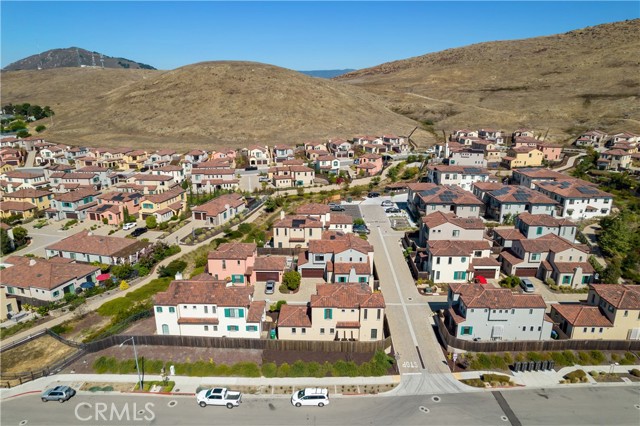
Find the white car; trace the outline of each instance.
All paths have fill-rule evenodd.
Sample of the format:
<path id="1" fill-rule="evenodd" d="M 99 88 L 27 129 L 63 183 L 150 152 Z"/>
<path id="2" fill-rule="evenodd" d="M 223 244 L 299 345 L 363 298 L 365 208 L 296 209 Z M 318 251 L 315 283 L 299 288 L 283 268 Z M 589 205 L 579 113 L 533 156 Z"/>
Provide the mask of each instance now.
<path id="1" fill-rule="evenodd" d="M 384 200 L 381 204 L 381 206 L 386 207 L 393 207 L 394 205 L 394 203 L 390 200 Z"/>
<path id="2" fill-rule="evenodd" d="M 136 227 L 136 222 L 131 222 L 123 224 L 123 230 L 128 230 L 132 229 Z"/>
<path id="3" fill-rule="evenodd" d="M 328 389 L 324 388 L 306 388 L 299 391 L 295 391 L 291 398 L 291 404 L 297 407 L 306 406 L 315 406 L 322 407 L 330 403 L 329 398 Z"/>
<path id="4" fill-rule="evenodd" d="M 242 402 L 241 398 L 242 396 L 241 392 L 228 390 L 227 388 L 213 388 L 211 389 L 206 389 L 198 392 L 196 396 L 197 402 L 201 407 L 205 407 L 208 405 L 225 406 L 230 409 L 238 406 Z"/>
<path id="5" fill-rule="evenodd" d="M 270 182 L 270 178 L 269 180 L 268 176 L 260 176 L 258 180 L 260 181 L 258 182 L 268 182 L 266 183 Z"/>

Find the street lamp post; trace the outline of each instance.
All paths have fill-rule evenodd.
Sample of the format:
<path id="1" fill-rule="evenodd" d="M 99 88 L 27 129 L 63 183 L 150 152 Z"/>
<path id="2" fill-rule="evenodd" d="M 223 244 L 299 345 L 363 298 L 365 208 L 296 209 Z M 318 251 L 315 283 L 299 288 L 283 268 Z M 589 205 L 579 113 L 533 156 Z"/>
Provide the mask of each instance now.
<path id="1" fill-rule="evenodd" d="M 135 343 L 134 336 L 131 337 L 123 341 L 118 347 L 122 347 L 129 339 L 130 341 L 131 339 L 134 352 L 135 362 L 137 372 L 138 376 L 139 387 L 140 391 L 143 391 L 143 387 L 142 376 L 141 377 L 139 366 L 137 354 Z"/>

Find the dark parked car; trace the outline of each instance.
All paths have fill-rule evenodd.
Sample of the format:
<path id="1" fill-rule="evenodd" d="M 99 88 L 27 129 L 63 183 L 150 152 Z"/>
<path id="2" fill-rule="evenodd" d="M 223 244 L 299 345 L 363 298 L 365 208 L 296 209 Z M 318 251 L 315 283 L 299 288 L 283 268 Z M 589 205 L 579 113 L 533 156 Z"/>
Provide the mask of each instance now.
<path id="1" fill-rule="evenodd" d="M 137 237 L 147 232 L 147 228 L 145 227 L 139 227 L 141 228 L 136 228 L 130 235 L 134 237 Z"/>
<path id="2" fill-rule="evenodd" d="M 401 213 L 401 209 L 394 207 L 390 207 L 392 208 L 387 208 L 385 211 L 385 213 Z"/>
<path id="3" fill-rule="evenodd" d="M 253 171 L 258 170 L 258 167 L 256 166 L 249 166 L 245 168 L 245 171 Z"/>
<path id="4" fill-rule="evenodd" d="M 380 196 L 380 193 L 376 192 L 371 192 L 369 193 L 368 194 L 368 198 L 375 198 Z"/>
<path id="5" fill-rule="evenodd" d="M 330 205 L 330 210 L 333 211 L 345 211 L 345 207 L 339 204 L 332 204 L 334 205 Z"/>
<path id="6" fill-rule="evenodd" d="M 41 398 L 42 402 L 53 401 L 57 401 L 62 403 L 68 400 L 76 394 L 75 390 L 68 386 L 57 386 L 53 388 L 47 389 L 42 393 Z"/>
<path id="7" fill-rule="evenodd" d="M 363 234 L 369 234 L 370 232 L 370 230 L 364 225 L 354 225 L 353 230 L 354 233 Z"/>

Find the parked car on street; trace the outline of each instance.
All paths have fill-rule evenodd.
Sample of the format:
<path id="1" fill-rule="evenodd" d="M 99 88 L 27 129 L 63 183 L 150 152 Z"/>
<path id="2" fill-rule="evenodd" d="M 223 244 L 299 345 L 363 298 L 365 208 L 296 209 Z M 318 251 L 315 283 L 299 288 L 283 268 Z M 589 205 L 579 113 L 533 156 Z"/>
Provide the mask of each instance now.
<path id="1" fill-rule="evenodd" d="M 353 227 L 353 231 L 354 233 L 363 234 L 369 234 L 370 232 L 370 231 L 366 225 L 354 225 Z"/>
<path id="2" fill-rule="evenodd" d="M 520 285 L 524 291 L 525 292 L 529 293 L 533 293 L 535 290 L 535 288 L 533 284 L 529 279 L 525 278 L 521 278 L 520 283 Z"/>
<path id="3" fill-rule="evenodd" d="M 53 388 L 47 389 L 42 393 L 41 398 L 43 402 L 53 401 L 57 401 L 62 403 L 68 400 L 76 394 L 76 391 L 72 388 L 68 386 L 57 386 Z"/>
<path id="4" fill-rule="evenodd" d="M 197 402 L 201 407 L 205 407 L 209 405 L 225 406 L 230 409 L 239 406 L 242 401 L 241 399 L 242 395 L 241 392 L 229 390 L 226 388 L 212 388 L 200 391 L 196 396 Z"/>
<path id="5" fill-rule="evenodd" d="M 270 280 L 266 282 L 265 289 L 265 294 L 273 294 L 275 289 L 275 284 L 276 284 L 274 280 Z"/>
<path id="6" fill-rule="evenodd" d="M 380 193 L 376 192 L 371 192 L 369 193 L 368 194 L 368 198 L 375 198 L 380 196 Z"/>
<path id="7" fill-rule="evenodd" d="M 345 207 L 339 204 L 332 204 L 334 205 L 330 205 L 330 210 L 333 211 L 345 211 Z"/>
<path id="8" fill-rule="evenodd" d="M 137 237 L 147 232 L 147 228 L 145 227 L 138 227 L 140 228 L 136 228 L 130 235 L 134 237 Z"/>
<path id="9" fill-rule="evenodd" d="M 329 404 L 329 398 L 328 389 L 324 388 L 305 388 L 305 389 L 294 392 L 291 398 L 291 404 L 297 407 L 306 406 L 315 406 L 322 407 Z"/>
<path id="10" fill-rule="evenodd" d="M 245 171 L 253 171 L 258 170 L 258 167 L 256 166 L 247 166 L 246 168 L 245 166 Z"/>
<path id="11" fill-rule="evenodd" d="M 123 224 L 123 230 L 128 230 L 132 229 L 136 227 L 136 222 L 131 222 Z"/>
<path id="12" fill-rule="evenodd" d="M 385 211 L 385 213 L 401 213 L 402 210 L 398 208 L 394 207 L 390 207 L 392 208 L 387 208 Z"/>

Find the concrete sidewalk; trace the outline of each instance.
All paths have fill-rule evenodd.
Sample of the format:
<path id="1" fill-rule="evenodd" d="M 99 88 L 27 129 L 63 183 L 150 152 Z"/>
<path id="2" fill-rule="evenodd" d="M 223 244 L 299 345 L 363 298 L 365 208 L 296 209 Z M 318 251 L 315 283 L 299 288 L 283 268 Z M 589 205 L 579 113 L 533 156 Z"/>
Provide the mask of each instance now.
<path id="1" fill-rule="evenodd" d="M 232 388 L 240 386 L 260 387 L 261 386 L 302 388 L 307 387 L 321 387 L 328 388 L 333 395 L 341 395 L 338 391 L 338 387 L 345 386 L 352 387 L 354 391 L 342 394 L 364 394 L 364 386 L 388 385 L 397 386 L 400 382 L 400 376 L 362 377 L 290 378 L 278 378 L 222 377 L 198 377 L 176 376 L 168 378 L 176 383 L 171 394 L 182 395 L 193 395 L 199 387 L 210 387 L 219 386 Z M 138 382 L 138 375 L 100 374 L 59 374 L 41 378 L 10 389 L 0 389 L 0 399 L 3 400 L 25 394 L 38 393 L 49 387 L 62 384 L 70 386 L 77 390 L 85 383 L 129 383 L 134 384 Z M 143 381 L 156 381 L 161 380 L 160 375 L 146 375 Z M 268 393 L 261 396 L 274 396 L 289 397 L 289 394 L 278 394 Z"/>

